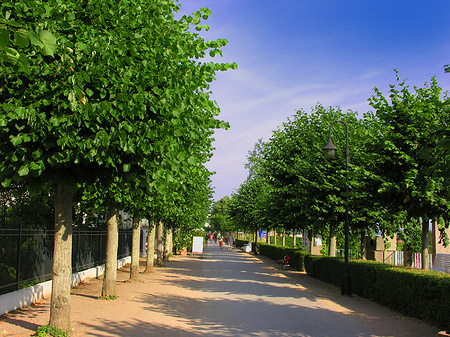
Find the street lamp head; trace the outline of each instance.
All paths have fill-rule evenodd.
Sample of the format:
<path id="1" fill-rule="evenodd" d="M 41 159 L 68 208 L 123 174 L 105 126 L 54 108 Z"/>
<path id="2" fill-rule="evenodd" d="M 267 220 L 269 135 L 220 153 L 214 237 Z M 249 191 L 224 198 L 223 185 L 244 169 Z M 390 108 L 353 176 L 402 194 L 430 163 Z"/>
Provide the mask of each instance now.
<path id="1" fill-rule="evenodd" d="M 330 160 L 334 158 L 335 154 L 337 149 L 332 142 L 331 137 L 329 137 L 328 142 L 324 148 L 322 149 L 325 157 L 328 160 Z"/>

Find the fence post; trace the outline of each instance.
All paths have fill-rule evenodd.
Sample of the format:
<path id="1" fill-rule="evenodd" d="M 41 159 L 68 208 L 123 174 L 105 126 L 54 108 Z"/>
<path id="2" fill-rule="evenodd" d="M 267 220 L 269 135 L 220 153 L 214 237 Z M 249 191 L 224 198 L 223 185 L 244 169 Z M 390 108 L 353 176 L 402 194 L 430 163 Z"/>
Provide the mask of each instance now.
<path id="1" fill-rule="evenodd" d="M 93 246 L 93 242 L 92 227 L 90 229 L 90 236 L 89 240 L 90 238 L 89 242 L 90 242 L 89 244 L 91 252 L 91 256 L 94 256 L 94 261 L 96 261 L 94 254 Z"/>
<path id="2" fill-rule="evenodd" d="M 77 250 L 75 266 L 76 266 L 75 269 L 78 273 L 80 266 L 80 225 L 78 225 L 78 229 L 77 234 L 78 234 L 77 241 Z"/>
<path id="3" fill-rule="evenodd" d="M 100 234 L 99 251 L 99 260 L 103 262 L 104 259 L 103 258 L 104 250 L 102 248 L 102 238 L 103 234 L 102 233 L 102 229 L 100 229 Z"/>
<path id="4" fill-rule="evenodd" d="M 16 275 L 16 290 L 19 290 L 20 288 L 20 279 L 21 259 L 21 247 L 22 229 L 22 225 L 20 222 L 19 228 L 19 232 L 17 248 L 17 256 Z"/>

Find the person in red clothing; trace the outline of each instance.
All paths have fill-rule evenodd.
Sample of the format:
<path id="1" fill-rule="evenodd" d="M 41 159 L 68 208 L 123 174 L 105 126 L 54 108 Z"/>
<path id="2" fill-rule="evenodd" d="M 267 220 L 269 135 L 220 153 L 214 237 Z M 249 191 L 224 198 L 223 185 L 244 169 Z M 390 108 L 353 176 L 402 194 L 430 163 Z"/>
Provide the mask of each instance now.
<path id="1" fill-rule="evenodd" d="M 219 245 L 222 250 L 223 248 L 223 237 L 219 232 L 218 237 Z"/>

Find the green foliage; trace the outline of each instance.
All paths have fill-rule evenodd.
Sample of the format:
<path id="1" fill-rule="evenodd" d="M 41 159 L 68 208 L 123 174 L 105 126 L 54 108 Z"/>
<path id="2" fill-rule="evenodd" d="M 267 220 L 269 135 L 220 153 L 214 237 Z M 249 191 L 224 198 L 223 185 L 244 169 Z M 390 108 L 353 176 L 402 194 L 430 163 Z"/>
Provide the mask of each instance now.
<path id="1" fill-rule="evenodd" d="M 40 279 L 31 280 L 23 282 L 20 283 L 20 287 L 21 289 L 29 287 L 42 283 L 42 279 L 38 278 Z"/>
<path id="2" fill-rule="evenodd" d="M 268 142 L 258 141 L 248 157 L 249 174 L 246 180 L 231 197 L 232 221 L 240 228 L 254 232 L 257 228 L 310 229 L 328 239 L 331 231 L 336 230 L 338 247 L 343 247 L 343 225 L 346 206 L 345 185 L 349 186 L 350 245 L 354 248 L 358 248 L 360 235 L 372 235 L 380 231 L 390 237 L 404 227 L 404 238 L 415 252 L 416 233 L 407 228 L 407 222 L 420 217 L 427 221 L 431 218 L 440 217 L 439 223 L 443 242 L 448 242 L 443 230 L 449 223 L 449 193 L 445 183 L 450 176 L 448 165 L 450 150 L 448 123 L 450 119 L 450 100 L 434 79 L 422 88 L 415 87 L 413 92 L 397 77 L 398 85 L 392 85 L 388 99 L 377 89 L 369 101 L 375 112 L 366 113 L 362 118 L 354 111 L 343 112 L 338 108 L 325 108 L 319 104 L 309 113 L 299 111 L 273 133 Z M 327 162 L 322 155 L 322 148 L 326 143 L 329 127 L 336 121 L 342 121 L 348 126 L 349 154 L 349 171 L 345 169 L 345 129 L 337 124 L 330 130 L 334 144 L 338 148 L 336 159 Z M 405 239 L 410 232 L 410 239 Z"/>
<path id="3" fill-rule="evenodd" d="M 325 257 L 308 255 L 305 259 L 305 267 L 306 271 L 309 275 L 319 279 L 325 282 L 333 284 L 340 287 L 342 284 L 342 277 L 344 270 L 344 259 L 340 257 L 339 258 L 333 257 Z"/>
<path id="4" fill-rule="evenodd" d="M 16 269 L 9 265 L 5 263 L 0 263 L 0 285 L 5 285 L 7 284 L 14 283 L 16 279 Z"/>
<path id="5" fill-rule="evenodd" d="M 51 185 L 63 185 L 90 209 L 104 209 L 113 203 L 132 214 L 141 214 L 152 220 L 162 220 L 176 227 L 203 226 L 209 210 L 211 196 L 210 173 L 204 165 L 211 157 L 214 128 L 228 128 L 228 123 L 218 119 L 220 109 L 211 97 L 210 85 L 217 72 L 236 68 L 235 64 L 206 62 L 204 58 L 222 54 L 221 48 L 228 43 L 225 39 L 206 41 L 196 32 L 209 29 L 203 22 L 211 15 L 209 9 L 205 8 L 176 20 L 174 13 L 180 9 L 174 0 L 145 0 L 109 2 L 66 0 L 21 0 L 2 2 L 0 14 L 0 154 L 0 182 L 4 188 L 17 184 L 38 186 L 47 193 Z M 26 73 L 19 71 L 28 59 L 32 60 Z M 69 230 L 72 225 L 71 219 L 64 219 Z M 59 261 L 63 267 L 71 261 Z M 20 47 L 20 56 L 15 50 Z"/>
<path id="6" fill-rule="evenodd" d="M 173 238 L 173 244 L 176 251 L 178 252 L 184 249 L 192 250 L 193 238 L 194 236 L 203 238 L 205 243 L 206 238 L 205 236 L 206 234 L 204 230 L 198 230 L 180 229 L 175 231 Z"/>
<path id="7" fill-rule="evenodd" d="M 285 247 L 293 247 L 293 237 L 286 235 L 285 238 Z M 283 240 L 282 236 L 278 236 L 277 239 L 276 246 L 283 246 Z M 274 243 L 274 237 L 272 236 L 270 236 L 270 244 L 273 245 Z M 297 244 L 301 244 L 301 242 L 299 240 L 299 238 L 297 238 Z"/>
<path id="8" fill-rule="evenodd" d="M 422 244 L 421 239 L 422 233 L 422 227 L 419 221 L 411 221 L 407 222 L 402 230 L 398 234 L 398 238 L 402 240 L 403 250 L 413 253 L 411 252 L 422 253 Z"/>
<path id="9" fill-rule="evenodd" d="M 35 47 L 41 52 L 43 56 L 53 56 L 56 50 L 56 38 L 53 33 L 47 30 L 40 29 L 38 33 L 24 29 L 22 25 L 14 20 L 23 18 L 26 11 L 35 10 L 32 8 L 27 8 L 27 6 L 15 6 L 16 11 L 12 11 L 8 4 L 4 3 L 0 9 L 1 13 L 5 15 L 0 20 L 0 62 L 8 63 L 11 65 L 18 65 L 28 74 L 30 74 L 30 63 L 25 53 L 17 51 L 19 49 L 25 49 L 30 46 Z M 36 5 L 39 1 L 35 1 L 32 5 Z M 30 1 L 28 5 L 33 2 Z"/>
<path id="10" fill-rule="evenodd" d="M 236 247 L 241 248 L 249 242 L 248 240 L 235 239 L 234 243 Z"/>
<path id="11" fill-rule="evenodd" d="M 2 228 L 18 228 L 20 227 L 30 229 L 49 229 L 53 228 L 54 215 L 53 206 L 53 196 L 52 194 L 37 188 L 26 188 L 19 186 L 11 186 L 8 188 L 0 188 L 0 211 L 2 215 Z"/>
<path id="12" fill-rule="evenodd" d="M 284 248 L 268 244 L 260 243 L 258 245 L 259 253 L 262 255 L 267 256 L 275 260 L 280 260 L 284 259 L 284 256 L 287 255 L 289 256 L 289 261 L 290 267 L 296 270 L 303 271 L 305 270 L 305 258 L 308 254 L 307 252 L 296 249 L 288 248 Z"/>
<path id="13" fill-rule="evenodd" d="M 48 325 L 44 325 L 37 328 L 36 332 L 36 336 L 43 337 L 51 336 L 52 337 L 68 337 L 70 333 L 63 330 L 53 326 Z"/>
<path id="14" fill-rule="evenodd" d="M 350 271 L 353 293 L 375 301 L 410 316 L 425 320 L 447 329 L 450 325 L 450 304 L 447 299 L 450 294 L 450 276 L 444 273 L 401 267 L 392 266 L 387 264 L 365 261 L 350 261 Z M 342 283 L 342 277 L 344 269 L 344 260 L 339 258 L 314 256 L 308 255 L 305 259 L 305 269 L 309 275 L 340 287 Z"/>
<path id="15" fill-rule="evenodd" d="M 16 78 L 14 66 L 2 68 L 2 107 L 5 113 L 0 117 L 3 161 L 0 165 L 0 176 L 3 186 L 8 186 L 11 182 L 38 177 L 50 180 L 57 176 L 70 174 L 79 184 L 96 182 L 97 187 L 81 186 L 87 193 L 84 199 L 114 200 L 130 210 L 138 205 L 149 205 L 143 213 L 166 218 L 182 218 L 187 204 L 198 205 L 203 208 L 210 206 L 203 201 L 210 197 L 209 172 L 202 167 L 211 155 L 213 129 L 227 127 L 227 123 L 216 119 L 220 109 L 210 98 L 209 85 L 216 72 L 234 68 L 234 64 L 203 63 L 199 61 L 208 53 L 221 54 L 220 48 L 227 44 L 227 40 L 206 41 L 188 29 L 192 25 L 197 25 L 209 16 L 209 9 L 204 9 L 176 21 L 173 12 L 179 9 L 173 1 L 137 1 L 131 6 L 127 3 L 115 3 L 105 12 L 102 4 L 67 1 L 62 7 L 56 0 L 46 4 L 45 9 L 32 11 L 32 7 L 14 14 L 18 25 L 37 24 L 44 17 L 42 24 L 54 33 L 57 38 L 55 42 L 45 29 L 39 30 L 39 40 L 30 32 L 31 44 L 41 43 L 45 55 L 37 55 L 29 76 Z M 192 185 L 198 185 L 193 190 L 198 194 L 187 197 Z M 19 44 L 25 46 L 25 35 L 15 34 L 21 37 Z M 163 208 L 171 208 L 171 214 L 161 214 Z M 14 8 L 9 1 L 2 6 Z M 41 2 L 36 1 L 31 3 L 38 8 Z M 26 8 L 20 3 L 15 8 Z M 50 56 L 54 50 L 55 59 Z"/>
<path id="16" fill-rule="evenodd" d="M 235 230 L 235 228 L 232 223 L 230 215 L 231 210 L 230 209 L 230 203 L 231 199 L 227 196 L 226 196 L 221 199 L 214 203 L 213 203 L 211 211 L 209 216 L 208 221 L 214 231 L 225 232 L 229 232 Z"/>
<path id="17" fill-rule="evenodd" d="M 378 198 L 393 215 L 405 210 L 408 218 L 421 218 L 427 219 L 437 216 L 448 214 L 447 189 L 442 177 L 430 176 L 434 162 L 432 154 L 437 146 L 438 140 L 433 133 L 435 129 L 447 129 L 447 120 L 450 116 L 448 111 L 442 103 L 446 98 L 446 94 L 442 95 L 442 89 L 438 85 L 436 79 L 432 79 L 430 84 L 420 88 L 415 87 L 415 92 L 411 92 L 405 82 L 401 81 L 397 74 L 397 85 L 391 85 L 389 99 L 385 98 L 379 90 L 375 88 L 375 93 L 369 101 L 383 130 L 370 149 L 376 157 L 373 172 L 378 182 Z"/>
<path id="18" fill-rule="evenodd" d="M 375 227 L 380 215 L 372 203 L 372 193 L 365 190 L 365 184 L 369 179 L 367 168 L 367 161 L 365 157 L 367 142 L 371 141 L 370 133 L 374 128 L 370 123 L 359 120 L 357 114 L 351 111 L 344 112 L 337 108 L 326 108 L 318 104 L 311 113 L 299 111 L 279 128 L 266 143 L 258 141 L 248 157 L 249 176 L 232 197 L 232 218 L 241 228 L 254 231 L 259 226 L 265 228 L 278 228 L 287 230 L 300 229 L 311 229 L 327 238 L 331 225 L 339 231 L 343 228 L 344 216 L 346 206 L 345 189 L 347 174 L 345 167 L 345 138 L 344 128 L 333 127 L 333 141 L 339 149 L 336 159 L 330 162 L 324 159 L 322 149 L 326 142 L 329 128 L 332 122 L 338 120 L 345 121 L 349 126 L 349 137 L 351 152 L 349 179 L 351 204 L 352 243 L 358 244 L 359 228 Z M 343 241 L 343 235 L 338 236 L 338 242 Z"/>

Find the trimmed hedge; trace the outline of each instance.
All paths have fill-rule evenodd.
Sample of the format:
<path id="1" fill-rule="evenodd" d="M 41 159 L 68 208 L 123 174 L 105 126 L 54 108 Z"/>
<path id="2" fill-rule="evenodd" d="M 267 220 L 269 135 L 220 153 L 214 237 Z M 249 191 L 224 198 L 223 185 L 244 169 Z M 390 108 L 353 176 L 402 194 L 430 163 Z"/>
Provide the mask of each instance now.
<path id="1" fill-rule="evenodd" d="M 237 239 L 234 241 L 234 245 L 239 248 L 241 248 L 249 242 L 249 240 L 243 240 Z"/>
<path id="2" fill-rule="evenodd" d="M 283 259 L 285 255 L 289 255 L 289 264 L 292 268 L 300 271 L 304 271 L 305 269 L 304 261 L 305 257 L 309 253 L 297 249 L 289 248 L 285 248 L 264 243 L 258 243 L 258 248 L 260 254 L 271 258 L 277 261 Z"/>
<path id="3" fill-rule="evenodd" d="M 351 281 L 352 293 L 372 300 L 410 316 L 430 322 L 444 328 L 450 328 L 450 275 L 438 272 L 396 266 L 370 261 L 354 260 L 349 262 Z M 306 271 L 309 275 L 340 287 L 342 283 L 342 279 L 344 268 L 344 259 L 338 258 L 306 255 L 304 260 Z"/>

